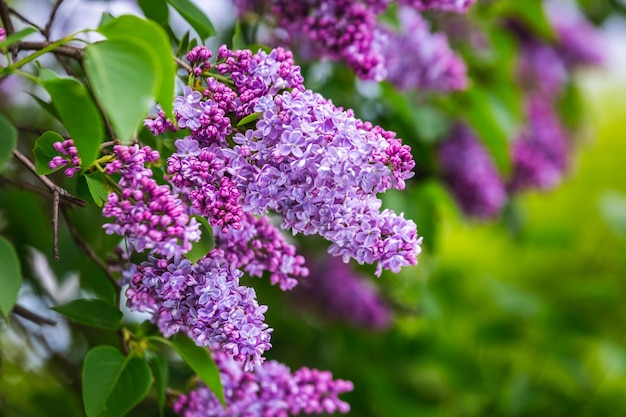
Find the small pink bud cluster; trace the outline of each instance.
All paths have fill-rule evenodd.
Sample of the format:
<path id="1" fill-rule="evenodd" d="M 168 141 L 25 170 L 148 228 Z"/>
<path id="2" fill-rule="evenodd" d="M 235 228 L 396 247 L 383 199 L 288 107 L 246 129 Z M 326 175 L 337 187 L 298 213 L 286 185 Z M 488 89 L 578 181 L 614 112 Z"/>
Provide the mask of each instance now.
<path id="1" fill-rule="evenodd" d="M 80 160 L 77 149 L 74 145 L 73 140 L 69 139 L 62 142 L 56 142 L 52 145 L 56 151 L 62 154 L 62 156 L 57 156 L 53 157 L 49 164 L 50 169 L 55 170 L 65 166 L 69 165 L 65 170 L 65 175 L 68 177 L 73 177 L 80 169 Z"/>

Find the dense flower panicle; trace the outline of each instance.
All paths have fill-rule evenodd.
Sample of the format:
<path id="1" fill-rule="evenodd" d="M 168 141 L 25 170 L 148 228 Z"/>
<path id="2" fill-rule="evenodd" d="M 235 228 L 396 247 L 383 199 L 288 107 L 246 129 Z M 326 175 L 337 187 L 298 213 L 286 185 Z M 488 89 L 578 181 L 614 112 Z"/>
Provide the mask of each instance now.
<path id="1" fill-rule="evenodd" d="M 467 215 L 483 219 L 488 219 L 498 215 L 507 201 L 507 195 L 505 185 L 494 164 L 493 160 L 469 128 L 460 124 L 454 129 L 449 138 L 442 143 L 438 150 L 438 160 L 444 182 L 463 211 Z"/>
<path id="2" fill-rule="evenodd" d="M 582 65 L 600 65 L 603 61 L 602 51 L 603 51 L 600 34 L 596 28 L 580 14 L 578 10 L 568 7 L 561 2 L 547 2 L 547 12 L 550 22 L 556 33 L 557 39 L 555 47 L 567 67 L 571 68 Z"/>
<path id="3" fill-rule="evenodd" d="M 114 150 L 115 160 L 106 166 L 107 175 L 119 173 L 121 177 L 118 183 L 121 193 L 110 193 L 103 207 L 103 216 L 113 218 L 113 222 L 104 225 L 106 233 L 119 235 L 125 237 L 130 249 L 140 252 L 147 250 L 168 258 L 180 255 L 190 250 L 192 242 L 200 240 L 199 224 L 194 219 L 190 219 L 181 200 L 171 193 L 170 186 L 160 185 L 152 178 L 153 173 L 145 164 L 159 160 L 159 153 L 147 147 L 115 145 Z"/>
<path id="4" fill-rule="evenodd" d="M 271 330 L 263 320 L 267 307 L 258 305 L 254 289 L 239 285 L 239 279 L 243 273 L 224 258 L 224 251 L 215 249 L 193 266 L 189 260 L 178 256 L 168 260 L 151 257 L 147 261 L 136 267 L 128 281 L 129 287 L 126 292 L 129 308 L 139 311 L 150 312 L 160 331 L 167 337 L 180 333 L 188 335 L 197 345 L 206 346 L 226 353 L 240 363 L 244 370 L 249 370 L 263 362 L 263 353 L 271 347 L 270 340 Z"/>
<path id="5" fill-rule="evenodd" d="M 437 89 L 442 85 L 444 91 L 464 88 L 465 67 L 458 57 L 450 52 L 445 35 L 441 34 L 434 36 L 428 33 L 428 26 L 422 22 L 420 26 L 410 25 L 398 34 L 379 23 L 379 16 L 384 13 L 392 2 L 388 0 L 305 0 L 296 2 L 287 0 L 246 1 L 236 0 L 235 4 L 242 16 L 251 11 L 270 15 L 266 20 L 276 25 L 274 43 L 298 45 L 303 55 L 312 59 L 327 58 L 335 61 L 342 60 L 362 79 L 379 81 L 401 77 L 404 66 L 410 66 L 410 72 L 417 71 L 420 75 L 416 77 L 407 77 L 404 83 L 417 82 L 402 88 L 421 88 L 426 81 L 426 88 Z M 430 10 L 464 12 L 474 0 L 404 0 L 399 3 L 403 8 L 412 12 Z M 451 77 L 450 81 L 423 80 L 437 78 Z M 403 50 L 407 45 L 411 48 Z"/>
<path id="6" fill-rule="evenodd" d="M 521 46 L 520 60 L 519 65 L 518 75 L 522 84 L 529 88 L 546 95 L 558 95 L 562 90 L 569 78 L 569 72 L 562 58 L 554 47 L 535 40 L 526 40 Z"/>
<path id="7" fill-rule="evenodd" d="M 450 12 L 458 12 L 456 13 L 466 12 L 470 5 L 471 5 L 477 0 L 399 0 L 398 4 L 408 6 L 414 8 L 419 11 L 434 10 Z"/>
<path id="8" fill-rule="evenodd" d="M 332 242 L 329 252 L 345 259 L 354 258 L 360 263 L 378 263 L 377 275 L 387 268 L 397 273 L 402 266 L 417 264 L 416 257 L 420 250 L 415 223 L 388 210 L 380 211 L 381 201 L 375 195 L 394 187 L 402 190 L 405 180 L 414 174 L 409 170 L 414 166 L 408 148 L 402 147 L 393 136 L 363 123 L 354 117 L 351 112 L 338 108 L 318 94 L 308 91 L 293 90 L 271 98 L 260 100 L 255 109 L 262 113 L 254 130 L 236 134 L 233 139 L 237 145 L 232 152 L 233 177 L 241 184 L 244 210 L 261 215 L 273 210 L 284 218 L 282 227 L 295 233 L 318 234 Z"/>
<path id="9" fill-rule="evenodd" d="M 379 293 L 376 286 L 365 277 L 357 274 L 350 266 L 337 258 L 319 257 L 310 265 L 310 274 L 307 280 L 298 287 L 295 295 L 298 302 L 319 310 L 325 315 L 347 322 L 353 325 L 373 329 L 385 329 L 391 325 L 392 313 Z"/>
<path id="10" fill-rule="evenodd" d="M 240 221 L 243 215 L 243 210 L 240 204 L 240 192 L 235 184 L 225 172 L 228 162 L 219 146 L 213 145 L 201 149 L 197 140 L 186 137 L 175 142 L 178 151 L 168 159 L 167 171 L 169 175 L 169 181 L 191 206 L 191 213 L 205 217 L 211 225 L 225 228 L 230 225 L 236 229 L 241 227 Z"/>
<path id="11" fill-rule="evenodd" d="M 559 183 L 567 167 L 567 158 L 568 152 L 567 137 L 551 104 L 547 98 L 537 95 L 528 98 L 526 108 L 528 123 L 514 143 L 513 150 L 513 175 L 510 186 L 515 191 L 528 188 L 548 189 L 553 187 Z"/>
<path id="12" fill-rule="evenodd" d="M 256 417 L 284 417 L 302 414 L 314 414 L 341 412 L 346 414 L 350 408 L 347 403 L 339 399 L 339 395 L 354 390 L 351 382 L 339 379 L 333 380 L 331 372 L 306 368 L 302 368 L 292 373 L 288 367 L 276 361 L 269 361 L 255 368 L 253 373 L 242 370 L 241 365 L 219 352 L 215 352 L 213 356 L 219 370 L 225 394 L 226 410 L 210 389 L 203 385 L 192 391 L 187 395 L 181 395 L 173 406 L 175 412 L 182 417 L 233 417 L 237 416 Z"/>
<path id="13" fill-rule="evenodd" d="M 69 165 L 65 170 L 64 173 L 67 177 L 73 177 L 80 169 L 81 160 L 78 156 L 78 152 L 72 139 L 68 139 L 63 141 L 56 142 L 52 145 L 56 151 L 61 153 L 64 156 L 55 156 L 49 163 L 49 169 L 55 170 L 61 167 Z"/>
<path id="14" fill-rule="evenodd" d="M 275 228 L 267 217 L 257 217 L 249 213 L 245 213 L 241 221 L 242 227 L 238 229 L 232 228 L 228 230 L 215 230 L 215 237 L 216 246 L 223 249 L 227 260 L 254 277 L 261 277 L 265 271 L 270 274 L 270 281 L 273 285 L 278 284 L 282 290 L 289 290 L 295 287 L 298 282 L 297 278 L 308 276 L 308 270 L 304 265 L 304 259 L 301 255 L 297 255 L 295 247 L 287 242 L 279 230 Z"/>
<path id="15" fill-rule="evenodd" d="M 385 36 L 381 43 L 388 80 L 399 89 L 404 90 L 416 88 L 440 91 L 448 91 L 465 89 L 467 82 L 467 71 L 464 61 L 450 49 L 446 36 L 441 33 L 431 33 L 427 21 L 418 13 L 406 7 L 401 7 L 398 12 L 402 31 L 384 30 Z"/>
<path id="16" fill-rule="evenodd" d="M 165 113 L 159 105 L 157 105 L 158 115 L 151 117 L 145 119 L 143 124 L 152 134 L 157 135 L 165 133 L 168 131 L 176 132 L 177 128 L 172 122 L 171 120 L 167 118 Z"/>

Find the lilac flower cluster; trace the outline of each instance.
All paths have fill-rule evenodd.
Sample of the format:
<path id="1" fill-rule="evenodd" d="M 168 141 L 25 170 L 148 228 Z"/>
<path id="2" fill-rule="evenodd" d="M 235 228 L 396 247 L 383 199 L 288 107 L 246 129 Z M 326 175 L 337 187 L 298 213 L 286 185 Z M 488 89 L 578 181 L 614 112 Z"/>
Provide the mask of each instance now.
<path id="1" fill-rule="evenodd" d="M 267 217 L 257 217 L 249 213 L 245 213 L 241 221 L 242 226 L 239 230 L 232 228 L 227 231 L 215 230 L 215 239 L 217 247 L 223 248 L 226 259 L 238 268 L 242 269 L 252 277 L 261 277 L 265 271 L 270 274 L 270 281 L 273 285 L 278 284 L 282 290 L 290 290 L 298 284 L 296 277 L 304 277 L 308 276 L 308 270 L 304 265 L 304 259 L 301 255 L 297 255 L 295 247 L 287 242 L 284 236 L 271 223 Z"/>
<path id="2" fill-rule="evenodd" d="M 53 157 L 49 164 L 49 168 L 53 170 L 69 165 L 64 172 L 67 177 L 73 177 L 80 169 L 81 162 L 77 150 L 72 139 L 68 139 L 63 141 L 55 142 L 53 146 L 55 150 L 63 155 L 63 156 L 58 155 Z"/>
<path id="3" fill-rule="evenodd" d="M 513 146 L 513 173 L 510 185 L 512 192 L 530 188 L 545 189 L 551 188 L 559 183 L 567 167 L 568 147 L 566 133 L 555 110 L 556 102 L 569 79 L 573 70 L 582 65 L 599 65 L 602 61 L 599 33 L 574 10 L 548 2 L 547 13 L 557 37 L 555 43 L 548 43 L 528 33 L 522 28 L 515 28 L 521 44 L 522 58 L 519 72 L 521 81 L 530 92 L 526 100 L 526 114 L 527 124 L 516 137 Z"/>
<path id="4" fill-rule="evenodd" d="M 419 11 L 433 10 L 462 13 L 460 12 L 466 12 L 470 5 L 471 5 L 477 0 L 400 0 L 397 2 L 401 5 L 405 5 L 414 8 Z"/>
<path id="5" fill-rule="evenodd" d="M 442 33 L 430 33 L 428 22 L 418 13 L 408 8 L 404 7 L 399 9 L 400 32 L 389 29 L 383 29 L 385 35 L 381 41 L 381 48 L 383 52 L 388 81 L 392 83 L 398 89 L 405 90 L 416 88 L 439 91 L 463 90 L 467 85 L 466 67 L 464 61 L 450 49 L 447 39 Z"/>
<path id="6" fill-rule="evenodd" d="M 254 373 L 249 373 L 242 370 L 241 365 L 220 352 L 214 352 L 214 358 L 219 369 L 227 404 L 226 410 L 210 389 L 203 385 L 185 395 L 181 395 L 174 405 L 174 411 L 183 417 L 225 417 L 236 416 L 259 417 L 285 417 L 289 415 L 338 412 L 347 413 L 350 408 L 348 404 L 338 398 L 339 395 L 352 390 L 353 386 L 351 382 L 339 379 L 334 380 L 330 372 L 306 368 L 302 368 L 292 373 L 288 367 L 276 361 L 269 361 L 256 368 Z"/>
<path id="7" fill-rule="evenodd" d="M 417 12 L 429 10 L 464 12 L 474 0 L 400 0 L 399 17 L 402 22 L 401 32 L 397 32 L 379 21 L 378 17 L 387 10 L 392 1 L 386 0 L 309 0 L 296 2 L 285 0 L 270 0 L 264 1 L 234 0 L 241 16 L 253 11 L 271 15 L 265 21 L 273 21 L 277 29 L 273 42 L 280 44 L 299 44 L 302 54 L 311 58 L 324 57 L 335 61 L 342 60 L 362 79 L 380 81 L 388 79 L 393 83 L 400 83 L 402 89 L 421 88 L 447 91 L 465 88 L 465 65 L 449 48 L 446 37 L 442 34 L 432 35 L 427 25 Z M 406 74 L 405 68 L 410 68 L 409 74 L 416 74 L 411 76 Z"/>
<path id="8" fill-rule="evenodd" d="M 242 190 L 244 210 L 261 215 L 271 210 L 281 215 L 283 219 L 282 227 L 295 233 L 317 234 L 332 242 L 329 253 L 342 257 L 346 263 L 352 257 L 360 263 L 378 263 L 377 274 L 388 268 L 396 273 L 403 266 L 415 264 L 420 248 L 415 223 L 389 210 L 380 211 L 381 202 L 375 195 L 393 187 L 403 189 L 405 180 L 411 177 L 414 164 L 408 147 L 401 144 L 394 134 L 356 119 L 351 112 L 338 108 L 318 94 L 308 91 L 293 90 L 274 97 L 264 96 L 254 108 L 261 114 L 255 128 L 235 135 L 231 165 Z"/>
<path id="9" fill-rule="evenodd" d="M 6 38 L 6 32 L 4 28 L 0 28 L 0 41 L 4 41 Z"/>
<path id="10" fill-rule="evenodd" d="M 311 266 L 309 278 L 298 287 L 295 292 L 296 299 L 299 305 L 310 305 L 311 308 L 322 307 L 324 315 L 347 322 L 353 325 L 371 329 L 384 329 L 390 326 L 392 319 L 392 312 L 379 293 L 376 286 L 365 277 L 359 275 L 347 264 L 336 258 L 326 257 L 317 257 Z"/>
<path id="11" fill-rule="evenodd" d="M 438 157 L 442 178 L 464 213 L 482 219 L 492 218 L 500 213 L 507 200 L 506 187 L 497 170 L 492 159 L 470 129 L 463 125 L 459 125 L 452 132 L 449 139 L 441 143 L 438 149 Z"/>
<path id="12" fill-rule="evenodd" d="M 120 179 L 118 183 L 119 192 L 110 193 L 103 207 L 103 216 L 113 218 L 113 222 L 104 225 L 106 233 L 119 235 L 125 237 L 130 250 L 141 252 L 147 250 L 166 258 L 170 258 L 182 255 L 191 249 L 192 242 L 198 241 L 200 237 L 199 223 L 188 215 L 182 201 L 172 194 L 169 185 L 160 185 L 152 178 L 153 174 L 146 164 L 159 160 L 159 153 L 147 147 L 115 145 L 114 150 L 115 160 L 106 166 L 106 174 L 120 174 Z"/>
<path id="13" fill-rule="evenodd" d="M 225 258 L 223 249 L 215 249 L 193 266 L 188 259 L 177 256 L 169 260 L 150 257 L 148 261 L 136 266 L 128 281 L 129 287 L 126 293 L 129 307 L 134 310 L 152 313 L 160 331 L 168 337 L 178 333 L 185 333 L 197 343 L 225 353 L 240 362 L 246 371 L 251 371 L 255 365 L 260 365 L 264 359 L 261 355 L 271 347 L 270 340 L 271 329 L 264 322 L 264 317 L 267 307 L 258 305 L 254 289 L 239 285 L 239 278 L 244 274 Z"/>
<path id="14" fill-rule="evenodd" d="M 567 166 L 568 145 L 566 135 L 552 107 L 551 103 L 541 96 L 530 96 L 527 103 L 527 115 L 528 123 L 514 143 L 513 150 L 513 162 L 514 170 L 510 186 L 512 190 L 517 191 L 530 188 L 545 189 L 551 188 L 558 184 Z"/>

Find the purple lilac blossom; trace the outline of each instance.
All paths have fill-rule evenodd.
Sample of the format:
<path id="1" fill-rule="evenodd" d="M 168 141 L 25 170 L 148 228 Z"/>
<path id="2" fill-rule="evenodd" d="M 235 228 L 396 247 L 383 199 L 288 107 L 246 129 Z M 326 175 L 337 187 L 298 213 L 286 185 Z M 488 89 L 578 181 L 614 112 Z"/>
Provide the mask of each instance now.
<path id="1" fill-rule="evenodd" d="M 349 265 L 336 258 L 326 256 L 315 259 L 311 264 L 309 277 L 296 290 L 295 296 L 299 304 L 311 305 L 310 307 L 319 309 L 323 314 L 349 323 L 356 326 L 372 329 L 385 329 L 391 325 L 392 313 L 379 293 L 376 286 L 364 276 L 358 275 Z"/>
<path id="2" fill-rule="evenodd" d="M 384 36 L 380 42 L 384 57 L 385 66 L 387 71 L 387 78 L 397 89 L 406 90 L 414 88 L 442 91 L 449 91 L 465 89 L 467 82 L 467 70 L 464 61 L 450 49 L 446 36 L 441 33 L 431 33 L 427 21 L 418 13 L 406 7 L 401 7 L 398 12 L 400 24 L 400 33 L 393 30 L 384 30 Z"/>
<path id="3" fill-rule="evenodd" d="M 558 185 L 567 167 L 568 148 L 566 134 L 549 100 L 542 96 L 537 95 L 528 97 L 526 108 L 528 123 L 514 143 L 513 148 L 513 173 L 510 188 L 515 191 L 529 188 L 548 189 Z"/>
<path id="4" fill-rule="evenodd" d="M 459 125 L 452 132 L 448 139 L 441 143 L 438 150 L 438 160 L 444 182 L 463 211 L 467 215 L 483 219 L 493 218 L 499 214 L 507 201 L 506 188 L 494 164 L 493 160 L 471 130 L 467 126 Z"/>
<path id="5" fill-rule="evenodd" d="M 577 10 L 571 4 L 565 5 L 561 2 L 546 2 L 546 8 L 549 20 L 556 33 L 557 39 L 555 47 L 568 68 L 584 65 L 599 65 L 603 62 L 602 49 L 602 42 L 600 32 Z"/>
<path id="6" fill-rule="evenodd" d="M 291 44 L 299 46 L 302 54 L 312 59 L 327 58 L 335 61 L 342 60 L 362 79 L 381 81 L 393 76 L 389 69 L 401 70 L 397 61 L 404 52 L 403 60 L 416 64 L 411 69 L 420 73 L 419 81 L 423 82 L 423 78 L 448 76 L 453 79 L 444 84 L 444 91 L 464 87 L 465 67 L 458 57 L 450 52 L 445 34 L 430 35 L 427 24 L 410 25 L 400 33 L 393 32 L 379 23 L 379 16 L 384 13 L 392 2 L 388 0 L 305 0 L 296 2 L 288 0 L 269 0 L 256 2 L 248 0 L 234 0 L 241 16 L 251 11 L 268 14 L 266 21 L 273 22 L 276 28 L 273 42 L 277 44 Z M 412 12 L 430 10 L 464 12 L 474 0 L 407 0 L 399 2 L 403 8 Z M 418 88 L 423 86 L 417 82 L 404 88 Z M 409 45 L 411 55 L 401 48 Z M 426 88 L 438 88 L 432 81 Z M 414 58 L 411 53 L 418 53 Z"/>
<path id="7" fill-rule="evenodd" d="M 168 260 L 151 257 L 128 273 L 127 305 L 133 310 L 153 313 L 153 318 L 162 334 L 168 337 L 178 333 L 185 333 L 200 346 L 206 346 L 226 353 L 240 363 L 245 370 L 249 371 L 264 361 L 262 354 L 271 347 L 270 340 L 271 330 L 264 321 L 264 314 L 267 310 L 267 306 L 259 306 L 254 289 L 239 285 L 239 279 L 244 273 L 224 258 L 224 250 L 214 248 L 209 254 L 194 265 L 188 260 L 178 256 Z"/>
<path id="8" fill-rule="evenodd" d="M 269 272 L 271 285 L 278 284 L 282 290 L 289 290 L 295 287 L 298 282 L 296 278 L 308 276 L 308 270 L 304 265 L 304 259 L 301 255 L 297 255 L 295 247 L 287 242 L 285 238 L 277 228 L 273 226 L 268 217 L 257 217 L 249 213 L 244 213 L 241 223 L 242 227 L 238 229 L 232 228 L 228 230 L 215 230 L 215 241 L 217 246 L 223 249 L 227 260 L 254 277 L 261 277 L 264 272 Z"/>
<path id="9" fill-rule="evenodd" d="M 113 218 L 113 222 L 103 225 L 107 234 L 117 234 L 124 237 L 131 250 L 141 252 L 148 250 L 168 258 L 182 255 L 191 249 L 191 243 L 200 239 L 199 223 L 194 219 L 189 217 L 181 200 L 171 193 L 170 186 L 160 185 L 152 178 L 153 173 L 145 164 L 159 160 L 159 153 L 147 147 L 115 145 L 114 150 L 115 160 L 106 166 L 106 173 L 110 175 L 117 173 L 121 176 L 118 185 L 120 190 L 119 194 L 114 192 L 109 194 L 106 202 L 103 207 L 103 216 Z"/>
<path id="10" fill-rule="evenodd" d="M 333 378 L 331 372 L 305 368 L 301 368 L 292 373 L 288 367 L 276 361 L 269 361 L 255 368 L 254 372 L 246 372 L 241 365 L 222 353 L 216 351 L 213 356 L 219 370 L 225 394 L 226 410 L 210 389 L 202 385 L 186 395 L 181 395 L 173 406 L 174 411 L 182 417 L 233 417 L 237 416 L 256 417 L 283 417 L 304 414 L 314 414 L 341 412 L 346 413 L 351 409 L 347 403 L 339 399 L 339 395 L 353 390 L 353 384 L 348 381 Z"/>
<path id="11" fill-rule="evenodd" d="M 276 96 L 271 105 L 271 100 L 264 100 L 255 109 L 262 112 L 254 130 L 236 134 L 233 139 L 237 145 L 230 151 L 232 174 L 241 186 L 244 210 L 260 215 L 272 210 L 283 217 L 282 227 L 303 235 L 318 234 L 331 242 L 329 253 L 341 257 L 347 262 L 352 257 L 360 263 L 378 263 L 377 276 L 386 268 L 397 273 L 403 266 L 416 264 L 421 242 L 413 222 L 389 210 L 380 211 L 381 203 L 375 194 L 392 188 L 403 189 L 405 180 L 411 177 L 414 164 L 408 147 L 395 138 L 395 134 L 356 119 L 351 112 L 338 108 L 320 95 L 309 90 L 303 91 L 296 90 Z"/>
<path id="12" fill-rule="evenodd" d="M 73 177 L 80 169 L 81 160 L 78 156 L 78 152 L 72 139 L 68 139 L 61 142 L 56 142 L 52 145 L 56 151 L 62 154 L 62 156 L 55 156 L 49 163 L 49 168 L 53 170 L 69 165 L 65 170 L 64 173 L 67 177 Z"/>
<path id="13" fill-rule="evenodd" d="M 6 32 L 4 28 L 0 28 L 0 41 L 4 41 L 6 38 Z"/>
<path id="14" fill-rule="evenodd" d="M 399 0 L 398 3 L 405 6 L 411 7 L 419 11 L 433 10 L 459 13 L 466 12 L 470 5 L 471 5 L 477 0 Z"/>

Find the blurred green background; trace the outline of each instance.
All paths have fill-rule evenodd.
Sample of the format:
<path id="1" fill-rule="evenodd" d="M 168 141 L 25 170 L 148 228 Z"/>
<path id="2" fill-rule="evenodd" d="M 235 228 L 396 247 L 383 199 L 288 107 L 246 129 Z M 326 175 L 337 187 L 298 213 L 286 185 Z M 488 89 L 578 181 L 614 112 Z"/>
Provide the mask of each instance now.
<path id="1" fill-rule="evenodd" d="M 568 178 L 555 191 L 521 195 L 499 224 L 476 223 L 463 219 L 436 184 L 425 184 L 416 193 L 433 193 L 438 224 L 435 237 L 436 248 L 421 254 L 419 266 L 404 270 L 398 275 L 386 275 L 377 281 L 393 299 L 405 307 L 392 330 L 374 334 L 320 321 L 311 315 L 295 321 L 288 303 L 282 306 L 272 300 L 267 320 L 275 330 L 271 355 L 294 367 L 306 365 L 329 369 L 338 377 L 354 380 L 355 392 L 345 396 L 353 408 L 350 416 L 626 416 L 626 247 L 623 240 L 626 233 L 626 83 L 613 72 L 602 70 L 581 76 L 585 119 L 577 139 L 578 153 Z M 261 293 L 261 302 L 270 295 Z"/>

